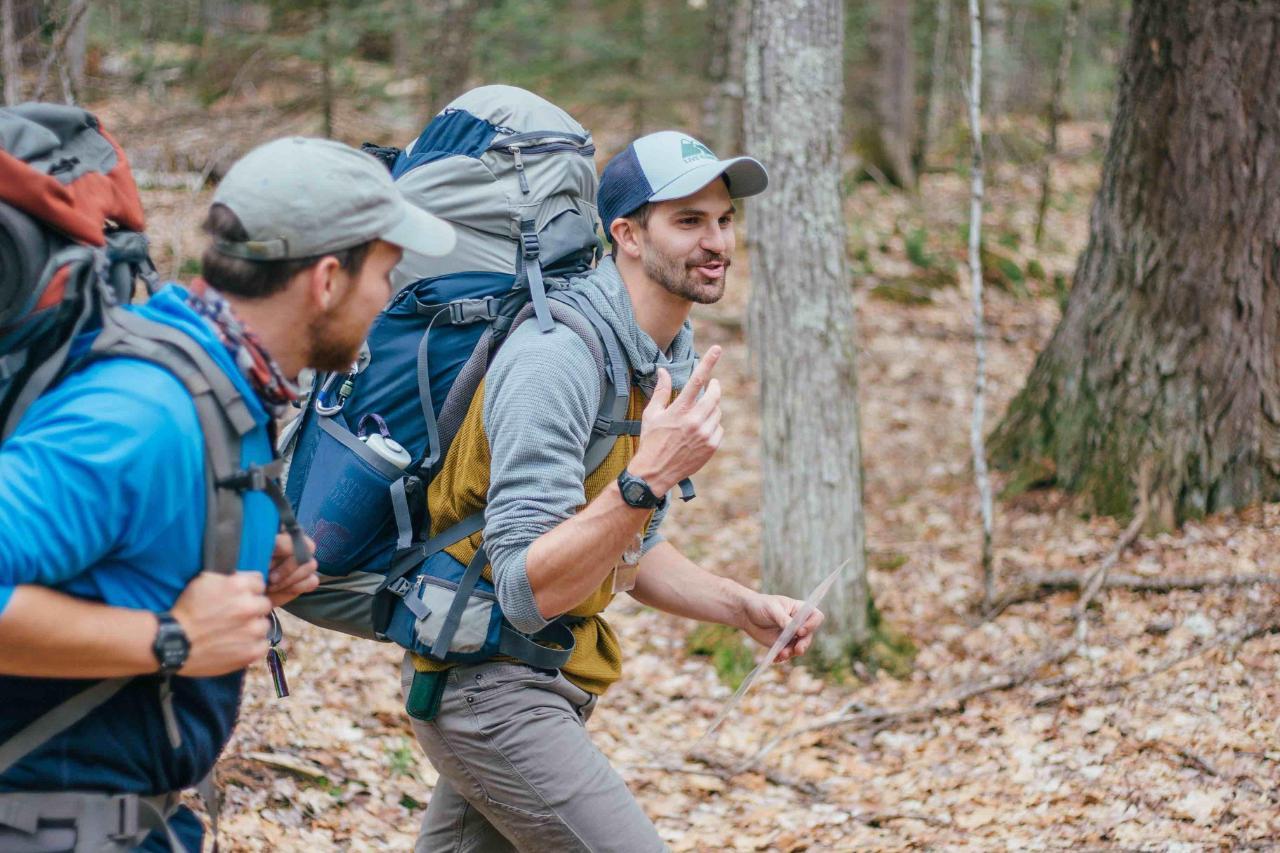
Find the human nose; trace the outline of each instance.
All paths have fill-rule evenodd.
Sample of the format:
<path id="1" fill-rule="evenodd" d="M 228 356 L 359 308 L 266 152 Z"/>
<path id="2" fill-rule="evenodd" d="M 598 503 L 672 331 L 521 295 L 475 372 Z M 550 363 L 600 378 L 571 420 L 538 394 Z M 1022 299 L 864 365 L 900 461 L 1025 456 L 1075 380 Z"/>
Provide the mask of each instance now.
<path id="1" fill-rule="evenodd" d="M 718 254 L 725 254 L 727 242 L 724 232 L 718 223 L 712 221 L 704 235 L 700 245 L 706 251 Z"/>

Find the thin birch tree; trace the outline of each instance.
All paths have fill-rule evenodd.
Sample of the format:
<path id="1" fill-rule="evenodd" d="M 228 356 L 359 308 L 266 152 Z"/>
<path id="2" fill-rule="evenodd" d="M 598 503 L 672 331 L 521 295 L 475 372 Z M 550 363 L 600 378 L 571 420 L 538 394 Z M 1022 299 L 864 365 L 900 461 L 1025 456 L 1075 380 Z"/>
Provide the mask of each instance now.
<path id="1" fill-rule="evenodd" d="M 752 0 L 747 53 L 745 125 L 748 151 L 763 160 L 770 172 L 770 189 L 749 201 L 751 275 L 750 342 L 761 380 L 762 440 L 762 570 L 765 589 L 802 598 L 846 559 L 851 561 L 823 605 L 828 617 L 811 653 L 824 662 L 845 663 L 850 649 L 868 640 L 868 603 L 854 332 L 854 299 L 847 275 L 839 164 L 842 147 L 844 6 L 842 0 Z"/>
<path id="2" fill-rule="evenodd" d="M 990 607 L 995 598 L 992 550 L 993 504 L 984 435 L 986 380 L 986 337 L 981 250 L 981 236 L 984 195 L 984 160 L 981 118 L 982 70 L 982 26 L 978 0 L 969 0 L 970 46 L 971 60 L 969 81 L 966 91 L 972 140 L 971 193 L 968 254 L 976 361 L 971 437 L 974 470 L 982 520 L 982 545 L 981 556 L 984 610 Z"/>

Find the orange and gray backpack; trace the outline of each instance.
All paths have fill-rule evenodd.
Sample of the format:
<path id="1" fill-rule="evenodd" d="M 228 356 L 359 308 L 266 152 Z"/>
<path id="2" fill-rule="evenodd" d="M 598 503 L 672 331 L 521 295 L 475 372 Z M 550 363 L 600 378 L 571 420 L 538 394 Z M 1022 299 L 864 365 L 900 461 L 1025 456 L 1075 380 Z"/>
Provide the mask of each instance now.
<path id="1" fill-rule="evenodd" d="M 95 359 L 126 357 L 152 362 L 174 373 L 192 397 L 205 442 L 206 514 L 202 569 L 228 574 L 237 570 L 243 518 L 241 492 L 262 490 L 274 499 L 301 563 L 311 558 L 305 541 L 278 484 L 280 462 L 241 470 L 241 440 L 257 425 L 235 384 L 197 342 L 172 327 L 151 321 L 123 308 L 132 300 L 137 279 L 153 291 L 157 277 L 148 252 L 141 201 L 124 152 L 90 112 L 71 106 L 29 103 L 0 109 L 0 443 L 11 437 L 30 404 L 75 368 Z M 132 679 L 118 678 L 97 682 L 0 743 L 0 773 L 107 701 Z M 50 809 L 82 811 L 93 804 L 48 801 Z M 171 740 L 178 734 L 175 723 L 169 727 Z"/>

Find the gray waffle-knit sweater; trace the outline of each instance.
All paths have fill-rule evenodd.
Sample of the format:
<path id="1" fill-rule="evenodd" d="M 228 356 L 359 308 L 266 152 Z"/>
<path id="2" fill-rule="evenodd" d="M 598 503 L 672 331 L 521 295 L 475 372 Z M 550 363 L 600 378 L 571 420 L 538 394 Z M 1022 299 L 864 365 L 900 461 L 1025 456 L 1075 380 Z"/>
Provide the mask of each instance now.
<path id="1" fill-rule="evenodd" d="M 558 324 L 551 333 L 542 333 L 532 321 L 519 326 L 501 348 L 486 375 L 483 420 L 490 451 L 490 484 L 485 515 L 484 539 L 493 570 L 498 599 L 505 616 L 517 629 L 531 634 L 547 625 L 536 606 L 526 571 L 527 550 L 536 539 L 572 516 L 585 501 L 583 460 L 602 395 L 602 372 L 589 348 L 575 332 Z M 694 364 L 692 327 L 686 322 L 667 352 L 662 352 L 652 338 L 638 327 L 627 291 L 612 260 L 606 259 L 591 273 L 573 280 L 570 287 L 582 291 L 614 330 L 626 352 L 634 382 L 651 395 L 658 367 L 667 368 L 677 389 L 686 383 Z M 645 552 L 662 539 L 658 529 L 666 513 L 660 509 L 649 526 L 642 545 Z"/>

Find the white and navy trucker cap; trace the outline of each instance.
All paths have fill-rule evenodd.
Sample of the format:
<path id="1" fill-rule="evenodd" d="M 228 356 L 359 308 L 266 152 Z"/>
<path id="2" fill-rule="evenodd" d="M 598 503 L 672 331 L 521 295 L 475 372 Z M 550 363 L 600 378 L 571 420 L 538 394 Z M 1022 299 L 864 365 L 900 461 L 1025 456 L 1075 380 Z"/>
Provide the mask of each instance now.
<path id="1" fill-rule="evenodd" d="M 606 236 L 612 242 L 609 227 L 615 219 L 629 215 L 644 204 L 680 198 L 694 194 L 722 175 L 726 178 L 731 198 L 742 198 L 758 194 L 768 186 L 768 175 L 763 165 L 753 158 L 744 156 L 721 160 L 705 145 L 688 134 L 677 131 L 660 131 L 637 139 L 608 163 L 601 176 L 597 199 L 599 213 Z"/>

